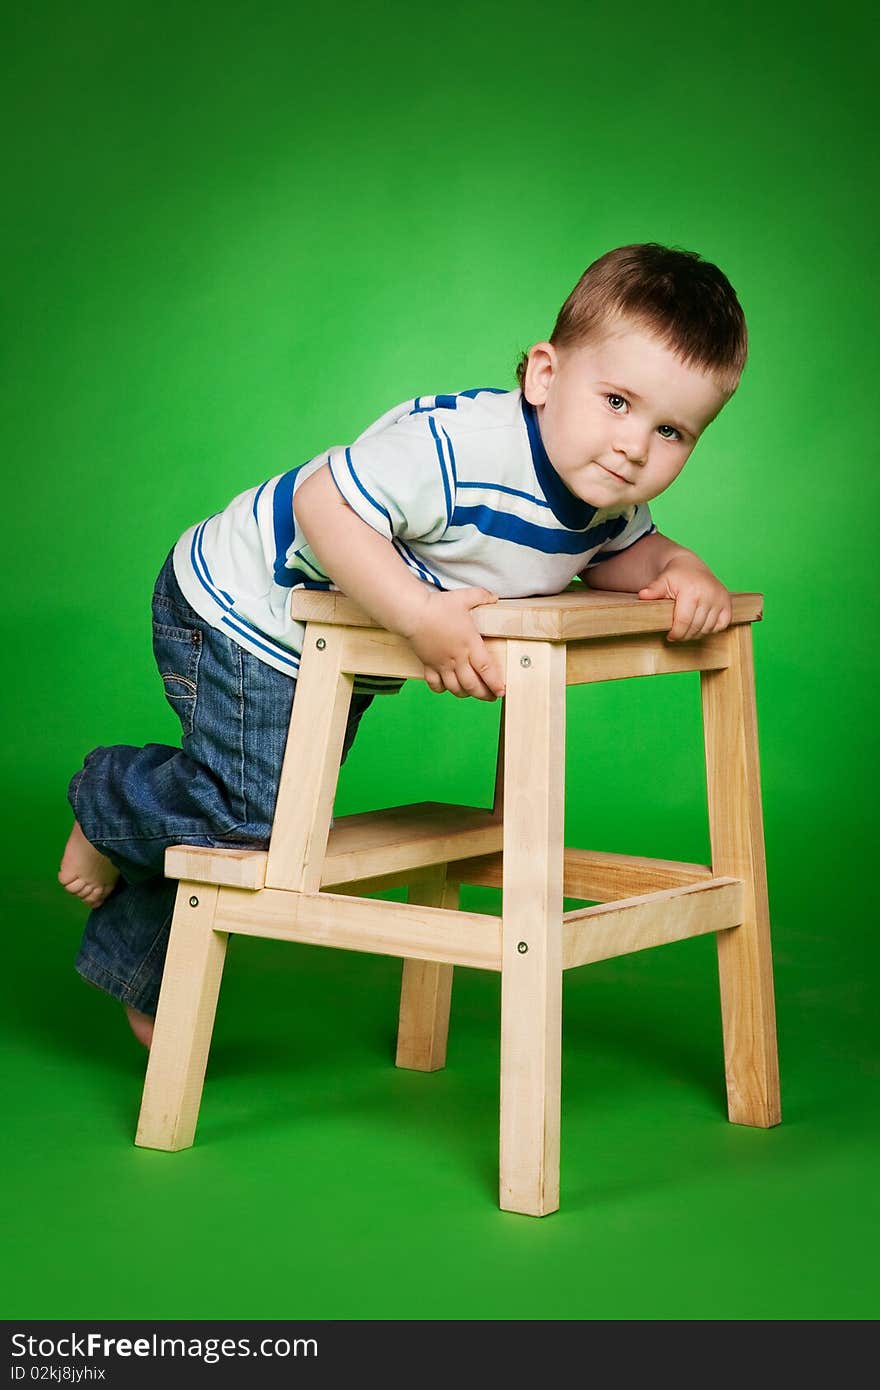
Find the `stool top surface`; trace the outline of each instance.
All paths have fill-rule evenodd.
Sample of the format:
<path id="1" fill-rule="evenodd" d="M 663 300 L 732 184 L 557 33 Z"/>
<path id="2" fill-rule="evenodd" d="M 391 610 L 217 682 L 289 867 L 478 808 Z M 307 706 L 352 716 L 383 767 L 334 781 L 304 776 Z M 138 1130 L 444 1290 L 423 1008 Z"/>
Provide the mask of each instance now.
<path id="1" fill-rule="evenodd" d="M 640 600 L 632 593 L 593 590 L 578 581 L 559 594 L 507 599 L 473 608 L 472 613 L 478 632 L 489 637 L 558 641 L 664 632 L 672 626 L 674 604 L 671 600 Z M 352 600 L 337 590 L 296 590 L 291 596 L 291 616 L 298 621 L 381 629 L 380 625 Z M 732 593 L 733 625 L 759 621 L 763 615 L 763 594 Z"/>

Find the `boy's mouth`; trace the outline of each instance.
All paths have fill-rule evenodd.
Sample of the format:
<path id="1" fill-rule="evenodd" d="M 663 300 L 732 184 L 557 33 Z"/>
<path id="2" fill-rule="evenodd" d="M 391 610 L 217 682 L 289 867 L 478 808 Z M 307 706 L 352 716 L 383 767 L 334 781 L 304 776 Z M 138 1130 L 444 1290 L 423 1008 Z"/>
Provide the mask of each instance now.
<path id="1" fill-rule="evenodd" d="M 604 471 L 617 480 L 623 483 L 627 484 L 629 480 L 615 472 L 606 466 L 600 463 L 599 465 Z"/>

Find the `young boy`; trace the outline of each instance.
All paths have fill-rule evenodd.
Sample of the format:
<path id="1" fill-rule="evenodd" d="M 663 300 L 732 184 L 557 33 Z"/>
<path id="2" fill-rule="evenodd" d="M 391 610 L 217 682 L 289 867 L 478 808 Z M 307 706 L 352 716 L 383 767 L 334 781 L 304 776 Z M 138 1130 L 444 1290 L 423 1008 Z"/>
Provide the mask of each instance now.
<path id="1" fill-rule="evenodd" d="M 123 1001 L 133 1030 L 146 1047 L 150 1042 L 177 884 L 163 878 L 164 850 L 173 843 L 267 847 L 304 628 L 287 615 L 292 588 L 335 588 L 352 597 L 383 626 L 404 636 L 419 656 L 430 690 L 491 700 L 504 693 L 503 682 L 471 617 L 473 608 L 502 598 L 558 593 L 578 574 L 589 587 L 636 592 L 641 599 L 674 599 L 670 641 L 690 640 L 725 629 L 731 617 L 729 592 L 694 553 L 657 532 L 647 504 L 674 481 L 705 429 L 735 392 L 747 357 L 747 326 L 734 290 L 721 271 L 695 254 L 648 243 L 611 250 L 589 266 L 563 305 L 549 340 L 534 344 L 518 363 L 516 389 L 485 388 L 408 400 L 380 417 L 348 447 L 338 446 L 234 498 L 224 510 L 187 530 L 164 562 L 153 594 L 153 643 L 166 695 L 182 722 L 182 746 L 98 747 L 71 781 L 68 796 L 76 818 L 57 877 L 92 908 L 75 966 L 83 977 Z M 377 694 L 400 690 L 400 679 L 357 676 L 342 756 L 352 745 L 362 715 Z"/>

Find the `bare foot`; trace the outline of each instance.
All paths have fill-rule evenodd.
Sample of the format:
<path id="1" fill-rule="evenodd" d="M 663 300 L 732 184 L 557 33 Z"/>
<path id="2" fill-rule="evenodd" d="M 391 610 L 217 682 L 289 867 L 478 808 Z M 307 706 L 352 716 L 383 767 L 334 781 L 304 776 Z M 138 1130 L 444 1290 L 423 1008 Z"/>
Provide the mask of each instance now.
<path id="1" fill-rule="evenodd" d="M 74 825 L 66 844 L 58 874 L 58 880 L 67 891 L 77 896 L 93 909 L 101 905 L 109 895 L 119 876 L 119 870 L 87 840 L 78 822 L 74 820 Z"/>
<path id="2" fill-rule="evenodd" d="M 130 1025 L 136 1037 L 148 1050 L 151 1046 L 154 1024 L 154 1017 L 140 1011 L 126 1004 L 125 1009 Z"/>

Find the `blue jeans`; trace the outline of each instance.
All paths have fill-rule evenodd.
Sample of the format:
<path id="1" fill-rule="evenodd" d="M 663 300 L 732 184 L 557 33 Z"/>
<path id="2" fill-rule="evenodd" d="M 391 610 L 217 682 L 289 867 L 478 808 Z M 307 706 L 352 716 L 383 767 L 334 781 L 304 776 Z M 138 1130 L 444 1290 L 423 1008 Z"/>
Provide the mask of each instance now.
<path id="1" fill-rule="evenodd" d="M 178 589 L 170 553 L 157 578 L 153 598 L 153 648 L 166 696 L 181 722 L 182 748 L 153 743 L 142 747 L 123 745 L 94 748 L 69 784 L 68 799 L 86 838 L 120 870 L 120 878 L 104 903 L 89 915 L 75 966 L 81 976 L 120 1000 L 150 1015 L 156 1011 L 177 884 L 163 877 L 164 849 L 178 843 L 215 847 L 268 848 L 296 680 L 259 660 L 198 616 Z M 352 746 L 361 717 L 375 696 L 353 694 L 344 740 L 343 760 Z"/>

